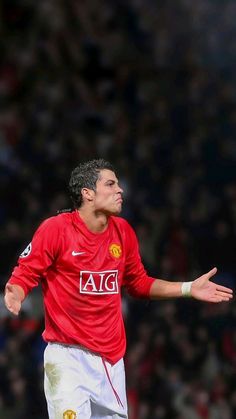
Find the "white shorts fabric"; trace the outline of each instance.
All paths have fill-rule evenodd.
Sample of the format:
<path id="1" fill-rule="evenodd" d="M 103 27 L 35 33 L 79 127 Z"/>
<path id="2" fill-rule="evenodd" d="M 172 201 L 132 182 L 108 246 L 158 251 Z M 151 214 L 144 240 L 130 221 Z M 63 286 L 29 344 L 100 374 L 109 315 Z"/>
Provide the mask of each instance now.
<path id="1" fill-rule="evenodd" d="M 46 348 L 44 354 L 44 387 L 48 410 L 49 415 L 49 419 L 113 419 L 128 418 L 125 382 L 125 375 L 123 359 L 112 365 L 101 357 L 85 349 L 79 347 L 63 345 L 56 343 L 49 343 Z"/>

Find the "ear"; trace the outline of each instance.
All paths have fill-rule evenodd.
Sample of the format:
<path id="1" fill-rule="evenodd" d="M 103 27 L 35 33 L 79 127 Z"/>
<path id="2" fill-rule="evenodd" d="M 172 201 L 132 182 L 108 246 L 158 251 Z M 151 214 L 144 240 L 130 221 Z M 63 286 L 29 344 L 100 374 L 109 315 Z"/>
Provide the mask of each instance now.
<path id="1" fill-rule="evenodd" d="M 91 189 L 86 188 L 82 188 L 81 190 L 82 198 L 83 196 L 83 201 L 91 201 L 89 202 L 93 201 L 94 195 L 94 191 Z"/>

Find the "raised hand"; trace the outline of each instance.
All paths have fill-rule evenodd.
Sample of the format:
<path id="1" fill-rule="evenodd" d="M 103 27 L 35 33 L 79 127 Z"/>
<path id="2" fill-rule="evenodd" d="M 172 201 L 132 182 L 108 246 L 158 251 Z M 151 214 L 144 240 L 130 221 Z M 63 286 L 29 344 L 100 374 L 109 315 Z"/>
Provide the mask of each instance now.
<path id="1" fill-rule="evenodd" d="M 217 303 L 225 301 L 229 301 L 233 297 L 233 293 L 232 289 L 217 284 L 209 280 L 217 273 L 217 268 L 213 268 L 213 269 L 194 280 L 191 287 L 191 293 L 192 297 L 198 300 L 215 303 Z"/>

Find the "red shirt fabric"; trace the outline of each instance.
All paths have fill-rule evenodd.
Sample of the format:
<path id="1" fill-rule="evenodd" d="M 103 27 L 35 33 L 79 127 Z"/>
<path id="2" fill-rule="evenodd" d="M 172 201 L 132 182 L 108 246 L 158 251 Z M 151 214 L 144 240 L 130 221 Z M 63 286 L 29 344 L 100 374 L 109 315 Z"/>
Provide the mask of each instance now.
<path id="1" fill-rule="evenodd" d="M 106 230 L 101 233 L 94 233 L 88 230 L 77 210 L 48 218 L 39 227 L 35 233 L 31 243 L 20 256 L 9 280 L 10 283 L 19 285 L 23 288 L 26 295 L 41 282 L 42 286 L 45 311 L 45 329 L 43 333 L 43 340 L 73 345 L 81 345 L 99 354 L 113 364 L 125 355 L 126 341 L 121 305 L 121 287 L 125 286 L 131 295 L 143 298 L 148 297 L 154 279 L 148 276 L 141 261 L 136 235 L 127 221 L 120 217 L 111 216 Z"/>

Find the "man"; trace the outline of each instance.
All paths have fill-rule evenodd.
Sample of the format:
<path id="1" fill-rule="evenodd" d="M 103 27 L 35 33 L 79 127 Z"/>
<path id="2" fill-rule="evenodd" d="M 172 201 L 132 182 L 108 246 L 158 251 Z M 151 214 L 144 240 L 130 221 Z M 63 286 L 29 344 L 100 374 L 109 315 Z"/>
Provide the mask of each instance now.
<path id="1" fill-rule="evenodd" d="M 45 352 L 44 362 L 45 372 L 45 391 L 50 419 L 90 419 L 108 419 L 127 418 L 127 408 L 123 359 L 126 346 L 126 341 L 121 308 L 121 287 L 125 286 L 131 295 L 143 298 L 160 298 L 189 296 L 202 301 L 214 302 L 229 301 L 232 297 L 232 290 L 209 281 L 216 272 L 215 268 L 191 282 L 174 282 L 148 277 L 140 258 L 136 236 L 130 225 L 122 218 L 116 216 L 121 212 L 123 191 L 110 163 L 100 159 L 83 163 L 73 170 L 69 184 L 69 189 L 75 210 L 62 213 L 44 221 L 36 232 L 31 243 L 21 255 L 6 286 L 5 297 L 6 307 L 13 313 L 17 315 L 26 296 L 41 280 L 45 310 L 45 330 L 42 335 L 48 343 Z"/>

